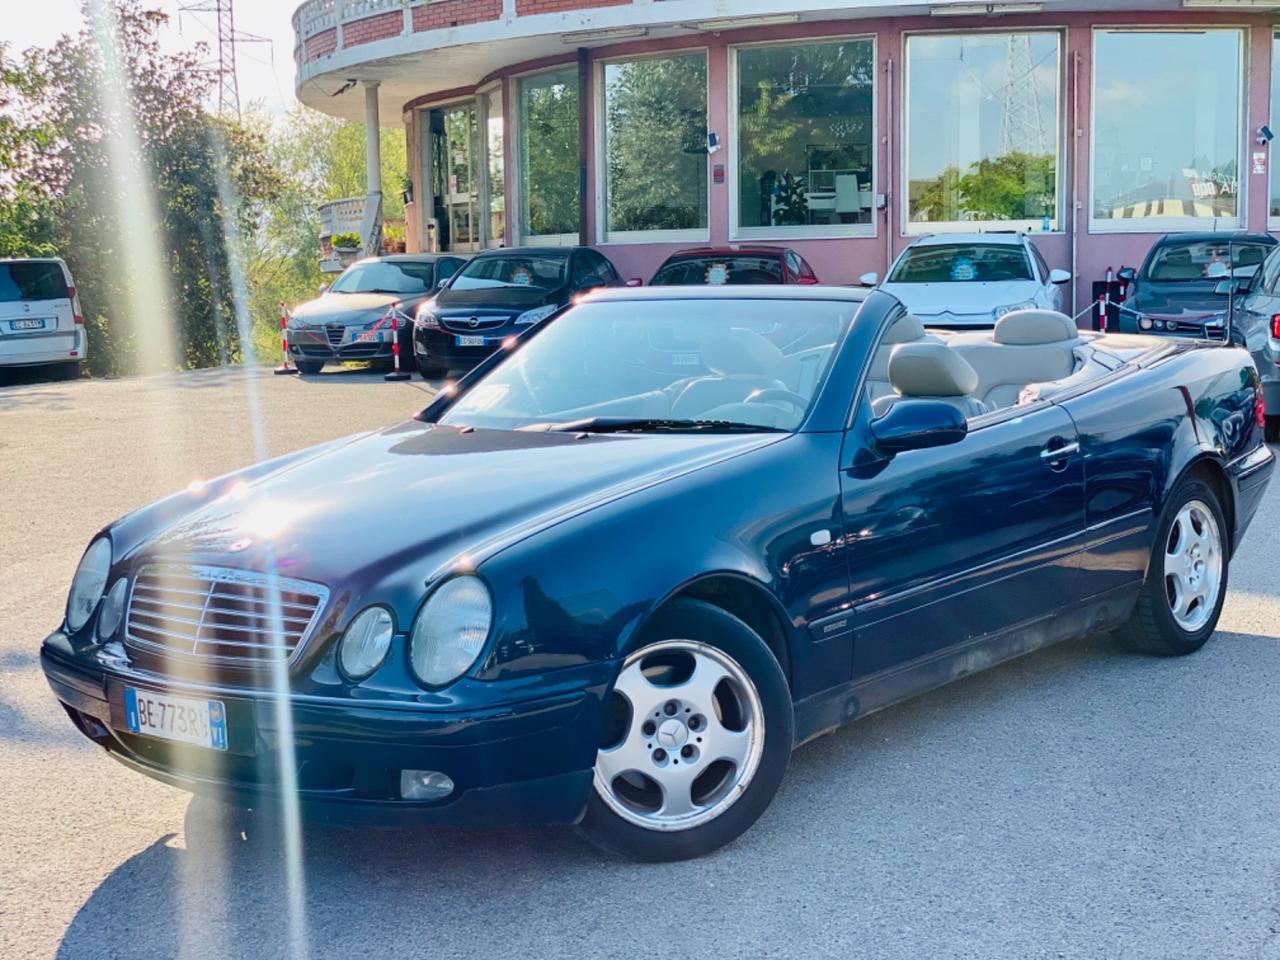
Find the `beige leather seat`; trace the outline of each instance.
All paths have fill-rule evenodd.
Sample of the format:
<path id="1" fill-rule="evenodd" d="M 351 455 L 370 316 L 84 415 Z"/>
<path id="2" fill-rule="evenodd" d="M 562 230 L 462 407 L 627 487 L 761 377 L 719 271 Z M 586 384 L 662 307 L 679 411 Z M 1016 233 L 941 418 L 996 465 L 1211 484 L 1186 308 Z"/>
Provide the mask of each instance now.
<path id="1" fill-rule="evenodd" d="M 1059 312 L 1035 309 L 1009 313 L 998 321 L 992 334 L 961 334 L 950 339 L 950 348 L 963 357 L 977 373 L 978 383 L 974 396 L 984 402 L 989 410 L 1015 405 L 1022 391 L 1028 384 L 1062 379 L 1071 375 L 1077 366 L 1075 348 L 1082 343 L 1078 329 L 1069 317 Z"/>
<path id="2" fill-rule="evenodd" d="M 926 334 L 923 326 L 918 318 L 909 314 L 904 314 L 887 330 L 873 357 L 867 380 L 867 391 L 872 401 L 894 394 L 889 377 L 889 364 L 894 348 L 901 344 L 926 340 Z"/>
<path id="3" fill-rule="evenodd" d="M 707 337 L 701 345 L 702 362 L 715 375 L 692 380 L 672 402 L 671 416 L 679 418 L 701 418 L 714 408 L 744 402 L 755 390 L 788 389 L 783 379 L 789 369 L 788 358 L 767 338 L 748 330 L 735 330 L 729 333 Z"/>
<path id="4" fill-rule="evenodd" d="M 889 362 L 889 377 L 894 393 L 892 397 L 883 397 L 873 405 L 873 413 L 878 416 L 885 412 L 897 398 L 933 399 L 945 401 L 955 406 L 968 418 L 979 416 L 987 411 L 984 404 L 970 395 L 978 384 L 978 374 L 958 353 L 940 343 L 926 341 L 901 344 L 895 347 Z"/>

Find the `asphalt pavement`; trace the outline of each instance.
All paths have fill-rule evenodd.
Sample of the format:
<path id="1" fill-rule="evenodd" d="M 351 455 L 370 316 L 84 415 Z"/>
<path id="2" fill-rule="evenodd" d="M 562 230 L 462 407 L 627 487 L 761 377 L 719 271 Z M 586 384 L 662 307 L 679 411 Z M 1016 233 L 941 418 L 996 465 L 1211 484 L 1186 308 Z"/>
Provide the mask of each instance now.
<path id="1" fill-rule="evenodd" d="M 1280 960 L 1280 488 L 1274 484 L 1233 566 L 1221 629 L 1200 654 L 1177 660 L 1125 654 L 1105 635 L 1052 648 L 878 714 L 798 750 L 778 797 L 760 822 L 732 846 L 700 861 L 658 866 L 618 862 L 598 853 L 569 829 L 361 832 L 308 828 L 303 836 L 304 928 L 294 945 L 315 958 L 800 957 L 882 960 L 1037 958 Z M 37 662 L 38 641 L 59 622 L 74 565 L 93 534 L 112 518 L 174 490 L 269 455 L 398 420 L 426 403 L 428 385 L 345 371 L 304 379 L 215 371 L 161 377 L 0 387 L 0 958 L 273 958 L 290 946 L 284 860 L 274 823 L 230 819 L 220 808 L 126 770 L 76 734 L 44 684 Z"/>

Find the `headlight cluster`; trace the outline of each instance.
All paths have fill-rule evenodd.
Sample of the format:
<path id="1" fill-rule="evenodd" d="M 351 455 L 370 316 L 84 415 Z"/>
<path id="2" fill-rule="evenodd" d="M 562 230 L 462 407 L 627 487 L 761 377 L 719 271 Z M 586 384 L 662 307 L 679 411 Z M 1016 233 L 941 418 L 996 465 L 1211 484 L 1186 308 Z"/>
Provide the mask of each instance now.
<path id="1" fill-rule="evenodd" d="M 1000 306 L 993 310 L 993 316 L 995 320 L 998 320 L 1006 314 L 1021 310 L 1029 309 L 1033 309 L 1038 305 L 1033 301 L 1030 300 L 1022 302 Z"/>
<path id="2" fill-rule="evenodd" d="M 105 643 L 113 637 L 123 618 L 124 614 L 127 586 L 127 578 L 121 577 L 114 583 L 104 599 L 97 623 L 97 635 L 99 643 Z"/>
<path id="3" fill-rule="evenodd" d="M 430 300 L 420 305 L 417 310 L 416 315 L 416 323 L 430 329 L 439 329 L 439 324 L 438 319 L 434 311 L 436 304 L 434 300 Z"/>
<path id="4" fill-rule="evenodd" d="M 74 575 L 68 598 L 66 612 L 66 624 L 69 631 L 76 632 L 88 622 L 102 597 L 108 579 L 112 550 L 109 538 L 101 537 L 93 542 L 86 551 Z"/>
<path id="5" fill-rule="evenodd" d="M 425 686 L 440 687 L 458 679 L 476 662 L 487 640 L 492 623 L 493 606 L 489 590 L 478 577 L 460 576 L 447 581 L 432 593 L 416 617 L 409 638 L 409 666 L 414 677 Z M 393 616 L 386 607 L 372 606 L 356 615 L 339 642 L 339 666 L 349 680 L 358 681 L 371 675 L 385 660 L 395 630 Z"/>
<path id="6" fill-rule="evenodd" d="M 538 323 L 555 313 L 559 308 L 556 304 L 552 304 L 527 311 L 520 314 L 515 318 L 514 323 L 518 325 L 526 325 Z"/>

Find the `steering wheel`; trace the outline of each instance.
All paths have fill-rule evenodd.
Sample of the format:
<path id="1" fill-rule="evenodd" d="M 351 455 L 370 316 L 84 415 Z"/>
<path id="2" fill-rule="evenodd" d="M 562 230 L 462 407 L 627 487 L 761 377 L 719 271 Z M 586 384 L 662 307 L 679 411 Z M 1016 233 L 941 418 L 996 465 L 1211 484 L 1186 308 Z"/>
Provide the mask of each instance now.
<path id="1" fill-rule="evenodd" d="M 809 400 L 798 394 L 783 388 L 769 388 L 756 391 L 747 397 L 744 402 L 751 403 L 768 403 L 779 401 L 786 403 L 794 407 L 802 414 L 809 408 Z"/>

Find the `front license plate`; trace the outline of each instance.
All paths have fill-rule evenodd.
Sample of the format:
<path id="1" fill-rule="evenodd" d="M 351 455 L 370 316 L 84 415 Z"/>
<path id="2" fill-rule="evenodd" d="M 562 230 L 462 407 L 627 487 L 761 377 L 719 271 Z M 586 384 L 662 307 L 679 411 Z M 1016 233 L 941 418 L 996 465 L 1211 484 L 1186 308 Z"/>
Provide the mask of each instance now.
<path id="1" fill-rule="evenodd" d="M 460 335 L 455 337 L 455 345 L 461 347 L 467 347 L 484 346 L 486 343 L 486 338 L 482 336 L 466 336 Z"/>
<path id="2" fill-rule="evenodd" d="M 128 729 L 133 733 L 225 751 L 228 745 L 225 707 L 222 702 L 195 700 L 126 687 L 124 693 L 125 712 Z"/>
<path id="3" fill-rule="evenodd" d="M 14 331 L 37 330 L 44 329 L 46 320 L 42 318 L 34 318 L 32 319 L 23 319 L 10 321 L 10 328 Z"/>

